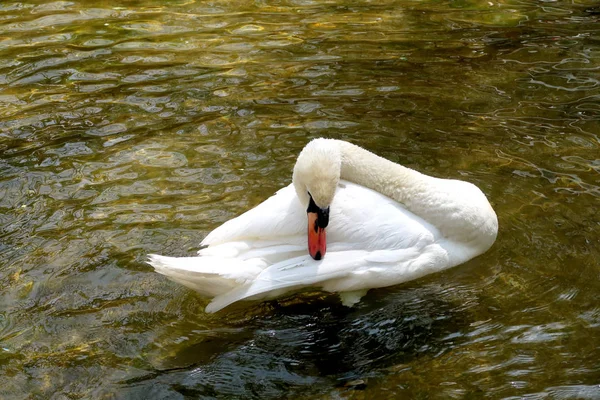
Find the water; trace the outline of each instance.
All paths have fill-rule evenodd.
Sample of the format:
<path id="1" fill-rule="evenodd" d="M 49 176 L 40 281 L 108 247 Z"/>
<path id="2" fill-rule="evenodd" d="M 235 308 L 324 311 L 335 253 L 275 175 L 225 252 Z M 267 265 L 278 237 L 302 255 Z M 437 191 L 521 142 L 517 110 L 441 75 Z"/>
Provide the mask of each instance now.
<path id="1" fill-rule="evenodd" d="M 600 398 L 600 214 L 600 7 L 594 0 L 324 1 L 182 1 L 1 2 L 0 15 L 0 398 L 140 398 L 511 398 Z M 216 315 L 203 314 L 207 300 L 153 272 L 144 262 L 146 254 L 192 255 L 208 231 L 256 204 L 290 181 L 294 158 L 310 137 L 344 138 L 392 160 L 436 176 L 465 179 L 482 187 L 499 215 L 499 239 L 489 252 L 462 266 L 402 286 L 371 291 L 357 308 L 347 309 L 332 295 L 313 293 L 272 302 L 243 304 Z"/>

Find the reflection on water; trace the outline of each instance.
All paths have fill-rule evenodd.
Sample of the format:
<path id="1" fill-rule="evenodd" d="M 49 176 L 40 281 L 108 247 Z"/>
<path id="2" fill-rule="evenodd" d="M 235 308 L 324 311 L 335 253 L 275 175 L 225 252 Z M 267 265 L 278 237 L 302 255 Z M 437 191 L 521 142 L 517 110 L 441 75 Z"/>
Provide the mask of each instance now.
<path id="1" fill-rule="evenodd" d="M 419 2 L 406 0 L 360 2 L 326 1 L 223 1 L 33 2 L 0 3 L 0 372 L 4 378 L 0 398 L 21 398 L 24 392 L 45 398 L 324 397 L 364 398 L 415 397 L 462 398 L 468 397 L 599 398 L 600 256 L 598 202 L 600 195 L 600 13 L 596 0 Z M 317 293 L 270 302 L 236 306 L 214 316 L 202 313 L 206 300 L 154 273 L 144 262 L 147 252 L 191 256 L 209 230 L 261 201 L 288 182 L 295 156 L 309 139 L 319 135 L 350 140 L 388 158 L 433 175 L 466 179 L 483 188 L 497 211 L 501 228 L 497 243 L 488 253 L 458 268 L 397 287 L 372 291 L 357 308 L 345 309 L 334 296 Z"/>

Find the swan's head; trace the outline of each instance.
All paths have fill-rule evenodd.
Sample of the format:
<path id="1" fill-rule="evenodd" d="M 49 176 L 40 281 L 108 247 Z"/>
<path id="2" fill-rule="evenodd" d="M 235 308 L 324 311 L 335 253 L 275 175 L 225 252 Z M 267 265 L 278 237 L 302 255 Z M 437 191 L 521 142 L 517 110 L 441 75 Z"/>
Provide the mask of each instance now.
<path id="1" fill-rule="evenodd" d="M 325 230 L 329 221 L 329 207 L 333 200 L 340 177 L 341 165 L 341 156 L 339 147 L 334 139 L 315 139 L 306 145 L 298 157 L 293 172 L 293 182 L 298 197 L 302 205 L 307 208 L 308 220 L 308 241 L 309 253 L 314 259 L 318 260 L 325 256 L 326 242 Z"/>

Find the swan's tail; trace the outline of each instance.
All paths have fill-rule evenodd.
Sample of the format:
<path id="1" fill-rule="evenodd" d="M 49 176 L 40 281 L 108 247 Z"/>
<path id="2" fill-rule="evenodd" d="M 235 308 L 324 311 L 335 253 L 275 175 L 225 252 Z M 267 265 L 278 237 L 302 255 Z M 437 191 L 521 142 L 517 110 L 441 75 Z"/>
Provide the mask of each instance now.
<path id="1" fill-rule="evenodd" d="M 150 254 L 148 263 L 154 267 L 157 272 L 166 276 L 170 279 L 197 291 L 203 295 L 211 298 L 227 292 L 255 278 L 264 268 L 249 260 L 243 260 L 213 256 L 187 257 L 176 258 Z"/>

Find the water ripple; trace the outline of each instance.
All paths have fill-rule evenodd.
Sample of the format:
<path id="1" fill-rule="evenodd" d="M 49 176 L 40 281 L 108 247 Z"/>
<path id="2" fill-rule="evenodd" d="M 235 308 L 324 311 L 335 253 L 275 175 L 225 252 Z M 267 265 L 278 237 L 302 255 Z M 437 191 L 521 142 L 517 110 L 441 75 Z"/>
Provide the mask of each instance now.
<path id="1" fill-rule="evenodd" d="M 4 378 L 0 397 L 151 397 L 334 398 L 597 397 L 598 351 L 595 339 L 600 320 L 597 306 L 599 245 L 597 202 L 600 195 L 600 139 L 598 10 L 594 1 L 562 2 L 472 0 L 451 3 L 396 0 L 361 3 L 304 0 L 220 2 L 172 1 L 117 2 L 113 4 L 33 1 L 0 3 L 0 373 Z M 350 140 L 385 157 L 430 174 L 469 180 L 483 189 L 499 215 L 501 229 L 498 241 L 488 253 L 463 266 L 398 287 L 371 291 L 358 307 L 346 310 L 332 294 L 308 293 L 272 302 L 250 303 L 214 316 L 201 312 L 208 301 L 154 273 L 144 262 L 149 252 L 189 257 L 209 230 L 255 205 L 288 183 L 295 158 L 308 139 L 319 135 Z"/>

